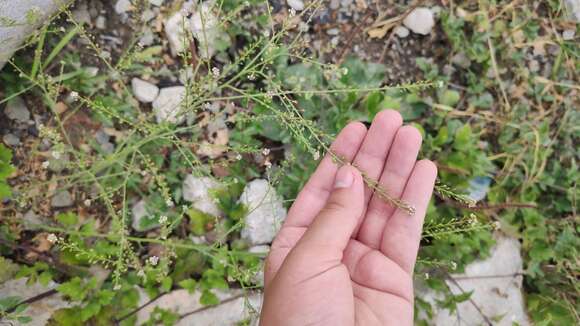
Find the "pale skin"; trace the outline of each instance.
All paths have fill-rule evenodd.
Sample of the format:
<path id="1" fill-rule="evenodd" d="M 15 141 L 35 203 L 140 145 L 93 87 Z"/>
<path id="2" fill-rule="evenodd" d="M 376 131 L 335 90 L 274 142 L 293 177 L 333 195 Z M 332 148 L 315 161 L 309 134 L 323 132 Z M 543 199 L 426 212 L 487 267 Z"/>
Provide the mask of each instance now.
<path id="1" fill-rule="evenodd" d="M 328 154 L 321 162 L 294 202 L 282 227 L 274 241 L 266 261 L 264 299 L 260 322 L 261 326 L 325 325 L 411 325 L 413 321 L 413 289 L 412 276 L 420 241 L 422 225 L 437 173 L 436 165 L 428 160 L 416 160 L 423 139 L 416 128 L 402 125 L 402 117 L 395 111 L 388 110 L 378 113 L 369 129 L 359 122 L 350 123 L 340 133 L 331 147 L 332 151 L 353 165 L 337 166 Z M 365 185 L 360 171 L 377 181 L 392 196 L 401 199 L 416 209 L 413 216 L 388 204 Z"/>

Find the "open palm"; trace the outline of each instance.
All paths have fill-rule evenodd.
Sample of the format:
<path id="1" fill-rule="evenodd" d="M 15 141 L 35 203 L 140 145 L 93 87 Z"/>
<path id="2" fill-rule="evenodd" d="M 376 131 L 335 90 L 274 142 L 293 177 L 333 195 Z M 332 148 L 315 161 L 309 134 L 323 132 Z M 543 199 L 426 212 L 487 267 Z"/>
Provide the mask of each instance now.
<path id="1" fill-rule="evenodd" d="M 413 295 L 412 274 L 420 240 L 422 224 L 437 172 L 434 164 L 428 160 L 416 161 L 422 137 L 416 128 L 402 125 L 402 118 L 396 111 L 386 110 L 377 115 L 368 131 L 362 123 L 352 123 L 345 127 L 332 145 L 331 150 L 356 166 L 345 165 L 339 168 L 327 154 L 295 201 L 282 228 L 274 241 L 266 263 L 264 304 L 262 310 L 261 325 L 409 325 L 413 322 Z M 368 187 L 364 183 L 359 170 L 378 182 L 389 194 L 414 206 L 416 210 L 413 216 L 386 203 Z"/>

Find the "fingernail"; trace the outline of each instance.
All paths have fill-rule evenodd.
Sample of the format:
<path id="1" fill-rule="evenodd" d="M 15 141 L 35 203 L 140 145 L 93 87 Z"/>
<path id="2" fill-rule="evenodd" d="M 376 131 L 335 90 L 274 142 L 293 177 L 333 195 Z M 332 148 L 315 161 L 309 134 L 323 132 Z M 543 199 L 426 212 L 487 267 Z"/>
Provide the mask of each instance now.
<path id="1" fill-rule="evenodd" d="M 345 165 L 340 168 L 336 174 L 334 187 L 335 189 L 344 188 L 349 188 L 353 183 L 354 177 L 350 168 L 350 167 Z"/>

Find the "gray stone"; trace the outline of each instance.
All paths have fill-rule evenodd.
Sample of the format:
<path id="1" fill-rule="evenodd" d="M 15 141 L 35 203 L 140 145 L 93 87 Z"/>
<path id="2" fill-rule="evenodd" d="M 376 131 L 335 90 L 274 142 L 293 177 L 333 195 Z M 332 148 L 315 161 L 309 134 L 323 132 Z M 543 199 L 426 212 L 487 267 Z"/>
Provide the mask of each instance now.
<path id="1" fill-rule="evenodd" d="M 182 123 L 184 120 L 184 115 L 180 114 L 181 108 L 181 104 L 186 93 L 185 87 L 181 86 L 174 86 L 172 87 L 162 88 L 154 101 L 153 100 L 152 106 L 158 123 L 167 122 L 178 124 Z"/>
<path id="2" fill-rule="evenodd" d="M 30 119 L 30 113 L 23 99 L 19 97 L 16 97 L 9 101 L 5 108 L 4 112 L 9 119 L 22 123 L 27 123 Z"/>
<path id="3" fill-rule="evenodd" d="M 133 93 L 140 102 L 147 103 L 153 102 L 157 97 L 159 93 L 159 88 L 155 85 L 151 83 L 138 78 L 133 78 L 131 82 L 132 88 Z"/>
<path id="4" fill-rule="evenodd" d="M 219 20 L 212 11 L 212 4 L 205 2 L 197 7 L 190 20 L 190 26 L 193 37 L 198 41 L 199 55 L 203 58 L 210 58 L 215 54 L 217 46 L 217 42 L 227 40 L 230 36 L 221 29 Z"/>
<path id="5" fill-rule="evenodd" d="M 66 190 L 62 190 L 64 191 L 60 191 L 53 196 L 51 200 L 51 206 L 54 208 L 64 208 L 72 206 L 74 204 L 74 200 L 70 192 Z"/>
<path id="6" fill-rule="evenodd" d="M 38 225 L 42 225 L 42 221 L 39 215 L 34 212 L 33 210 L 30 210 L 24 214 L 23 219 L 23 224 L 25 229 L 28 230 L 35 230 L 39 228 Z"/>
<path id="7" fill-rule="evenodd" d="M 239 202 L 245 205 L 249 212 L 245 218 L 245 223 L 241 233 L 242 238 L 250 242 L 252 245 L 265 244 L 271 243 L 273 239 L 279 230 L 286 216 L 286 209 L 283 204 L 282 198 L 277 195 L 274 188 L 270 186 L 267 180 L 261 179 L 256 179 L 247 184 L 240 198 Z"/>
<path id="8" fill-rule="evenodd" d="M 431 31 L 435 23 L 433 13 L 429 8 L 423 7 L 419 7 L 411 11 L 403 21 L 403 24 L 413 32 L 417 34 L 428 35 Z"/>
<path id="9" fill-rule="evenodd" d="M 218 182 L 209 177 L 196 177 L 192 175 L 188 175 L 184 181 L 182 189 L 183 199 L 189 202 L 192 202 L 192 206 L 196 209 L 207 214 L 214 216 L 219 216 L 223 215 L 222 211 L 219 209 L 214 200 L 209 193 L 210 189 L 215 189 L 220 186 Z"/>
<path id="10" fill-rule="evenodd" d="M 149 218 L 149 213 L 147 209 L 147 203 L 143 200 L 139 200 L 132 208 L 132 228 L 139 232 L 143 232 L 151 230 L 159 226 L 157 223 L 152 223 L 147 227 L 142 226 L 142 220 Z"/>
<path id="11" fill-rule="evenodd" d="M 471 62 L 464 52 L 458 52 L 458 53 L 454 55 L 451 59 L 451 62 L 456 65 L 462 68 L 466 69 L 470 67 Z"/>
<path id="12" fill-rule="evenodd" d="M 400 38 L 406 38 L 410 33 L 408 29 L 403 26 L 398 26 L 394 28 L 394 33 Z"/>
<path id="13" fill-rule="evenodd" d="M 20 139 L 15 135 L 10 133 L 5 135 L 4 135 L 2 139 L 5 144 L 12 147 L 20 145 Z"/>
<path id="14" fill-rule="evenodd" d="M 576 22 L 580 22 L 580 0 L 566 0 L 566 5 L 568 9 L 568 13 L 569 13 L 571 19 L 575 20 Z"/>
<path id="15" fill-rule="evenodd" d="M 305 6 L 303 1 L 301 0 L 287 0 L 287 4 L 293 9 L 297 11 L 301 11 L 304 10 Z"/>
<path id="16" fill-rule="evenodd" d="M 133 9 L 133 7 L 130 0 L 118 0 L 116 3 L 114 8 L 116 13 L 119 14 L 123 14 Z"/>
<path id="17" fill-rule="evenodd" d="M 492 248 L 490 257 L 484 260 L 473 262 L 466 267 L 465 273 L 452 275 L 446 282 L 452 292 L 457 295 L 467 292 L 474 291 L 469 300 L 457 304 L 457 312 L 450 314 L 448 310 L 435 309 L 431 320 L 434 325 L 487 325 L 491 320 L 493 325 L 506 326 L 516 324 L 524 326 L 530 324 L 527 314 L 522 293 L 523 269 L 523 263 L 520 251 L 520 242 L 516 239 L 507 237 L 501 234 L 496 234 L 496 245 Z M 440 295 L 428 290 L 419 290 L 416 296 L 433 304 L 435 300 L 440 299 Z"/>
<path id="18" fill-rule="evenodd" d="M 191 29 L 190 20 L 183 15 L 181 11 L 177 11 L 176 13 L 167 19 L 164 23 L 164 28 L 167 40 L 168 40 L 171 52 L 173 56 L 177 56 L 180 53 L 187 49 L 187 44 L 189 44 L 189 35 L 187 34 Z"/>
<path id="19" fill-rule="evenodd" d="M 91 22 L 91 16 L 86 3 L 79 3 L 76 7 L 72 13 L 75 21 L 80 24 L 90 24 Z"/>
<path id="20" fill-rule="evenodd" d="M 103 16 L 98 16 L 95 22 L 95 25 L 97 29 L 101 29 L 102 30 L 106 28 L 106 18 Z"/>
<path id="21" fill-rule="evenodd" d="M 0 0 L 0 17 L 8 23 L 2 23 L 0 30 L 0 70 L 10 58 L 15 51 L 17 51 L 25 39 L 39 26 L 47 21 L 49 17 L 58 11 L 60 7 L 72 2 L 68 0 Z"/>
<path id="22" fill-rule="evenodd" d="M 562 36 L 563 40 L 567 41 L 569 40 L 573 40 L 575 36 L 576 31 L 573 29 L 568 29 L 564 31 L 563 30 Z"/>
<path id="23" fill-rule="evenodd" d="M 256 320 L 260 311 L 261 303 L 261 293 L 245 293 L 240 290 L 218 291 L 213 291 L 222 303 L 212 307 L 205 307 L 200 302 L 201 293 L 197 291 L 191 294 L 187 290 L 182 289 L 171 292 L 155 300 L 137 312 L 137 324 L 140 325 L 149 319 L 151 314 L 156 307 L 169 310 L 181 315 L 186 315 L 175 324 L 179 326 L 189 325 L 220 326 L 224 325 L 229 326 L 237 325 L 242 320 L 249 318 Z"/>
<path id="24" fill-rule="evenodd" d="M 29 326 L 39 326 L 46 325 L 51 316 L 56 310 L 72 306 L 72 304 L 65 301 L 59 293 L 57 293 L 36 301 L 29 304 L 22 314 L 32 318 L 31 322 L 24 325 Z M 46 287 L 37 282 L 32 284 L 27 284 L 27 278 L 21 278 L 10 280 L 0 286 L 0 298 L 5 298 L 11 296 L 15 296 L 21 298 L 22 300 L 31 298 L 51 290 L 57 287 L 58 283 L 50 282 Z"/>
<path id="25" fill-rule="evenodd" d="M 329 5 L 330 9 L 335 10 L 339 8 L 340 4 L 339 0 L 330 0 L 330 4 Z"/>

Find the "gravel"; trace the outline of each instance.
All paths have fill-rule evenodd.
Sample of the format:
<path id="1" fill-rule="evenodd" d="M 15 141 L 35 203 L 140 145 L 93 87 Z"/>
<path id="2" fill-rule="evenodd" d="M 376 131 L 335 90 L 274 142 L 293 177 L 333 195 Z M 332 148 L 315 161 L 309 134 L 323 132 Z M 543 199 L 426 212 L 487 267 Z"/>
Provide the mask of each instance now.
<path id="1" fill-rule="evenodd" d="M 286 210 L 283 204 L 282 198 L 276 194 L 275 189 L 264 179 L 256 179 L 247 184 L 240 198 L 240 202 L 246 206 L 249 212 L 245 219 L 245 225 L 241 232 L 242 238 L 247 240 L 252 245 L 267 244 L 272 242 L 286 216 Z"/>
<path id="2" fill-rule="evenodd" d="M 8 103 L 4 111 L 4 112 L 8 118 L 17 122 L 22 123 L 27 123 L 30 119 L 30 113 L 23 99 L 19 97 L 15 97 L 10 101 Z"/>
<path id="3" fill-rule="evenodd" d="M 74 203 L 73 197 L 69 191 L 64 190 L 57 193 L 52 197 L 51 202 L 51 206 L 54 208 L 64 208 L 72 206 Z"/>
<path id="4" fill-rule="evenodd" d="M 403 20 L 403 24 L 414 33 L 424 35 L 428 35 L 431 31 L 435 23 L 433 13 L 429 8 L 423 7 L 419 7 L 411 11 L 407 17 Z"/>
<path id="5" fill-rule="evenodd" d="M 156 119 L 158 123 L 167 122 L 178 124 L 182 123 L 184 120 L 184 115 L 180 113 L 182 100 L 186 93 L 185 87 L 181 86 L 174 86 L 172 87 L 162 88 L 152 104 Z"/>
<path id="6" fill-rule="evenodd" d="M 183 199 L 194 204 L 191 205 L 196 209 L 207 214 L 214 216 L 220 216 L 223 214 L 216 204 L 214 200 L 210 195 L 209 191 L 220 186 L 218 182 L 209 177 L 196 177 L 192 175 L 188 175 L 185 180 L 182 187 Z"/>
<path id="7" fill-rule="evenodd" d="M 159 93 L 159 88 L 155 85 L 151 83 L 138 78 L 133 78 L 131 82 L 133 94 L 140 102 L 145 103 L 150 103 L 154 101 L 157 97 Z"/>
<path id="8" fill-rule="evenodd" d="M 287 0 L 287 2 L 288 6 L 297 11 L 300 11 L 304 9 L 305 7 L 304 2 L 301 0 Z"/>

